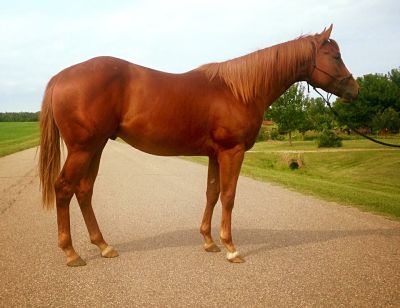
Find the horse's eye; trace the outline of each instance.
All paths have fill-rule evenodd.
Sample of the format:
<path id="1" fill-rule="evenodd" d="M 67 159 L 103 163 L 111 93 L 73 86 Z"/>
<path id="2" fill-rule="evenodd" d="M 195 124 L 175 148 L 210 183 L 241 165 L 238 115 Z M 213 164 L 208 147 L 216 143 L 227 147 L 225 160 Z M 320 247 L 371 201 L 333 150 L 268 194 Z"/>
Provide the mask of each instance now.
<path id="1" fill-rule="evenodd" d="M 341 54 L 339 53 L 337 54 L 333 57 L 337 60 L 341 60 Z"/>

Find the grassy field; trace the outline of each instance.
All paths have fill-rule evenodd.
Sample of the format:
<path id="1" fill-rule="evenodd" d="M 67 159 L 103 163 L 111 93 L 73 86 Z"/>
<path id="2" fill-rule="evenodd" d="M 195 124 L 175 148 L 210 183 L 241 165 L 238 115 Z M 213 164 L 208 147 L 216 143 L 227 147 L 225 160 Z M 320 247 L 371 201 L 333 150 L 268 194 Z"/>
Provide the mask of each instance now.
<path id="1" fill-rule="evenodd" d="M 38 145 L 39 139 L 39 122 L 0 122 L 0 157 L 25 149 L 33 147 Z"/>
<path id="2" fill-rule="evenodd" d="M 314 141 L 294 142 L 292 146 L 288 146 L 287 142 L 275 142 L 271 141 L 258 143 L 246 154 L 241 174 L 247 176 L 264 181 L 277 183 L 298 191 L 320 197 L 326 200 L 335 201 L 343 204 L 355 206 L 363 210 L 379 213 L 400 220 L 400 150 L 380 146 L 365 140 L 344 140 L 342 148 L 330 149 L 318 149 Z M 292 159 L 299 161 L 305 165 L 292 171 L 288 166 Z M 197 157 L 188 159 L 207 164 L 207 158 Z M 400 143 L 399 138 L 388 140 L 391 142 Z"/>

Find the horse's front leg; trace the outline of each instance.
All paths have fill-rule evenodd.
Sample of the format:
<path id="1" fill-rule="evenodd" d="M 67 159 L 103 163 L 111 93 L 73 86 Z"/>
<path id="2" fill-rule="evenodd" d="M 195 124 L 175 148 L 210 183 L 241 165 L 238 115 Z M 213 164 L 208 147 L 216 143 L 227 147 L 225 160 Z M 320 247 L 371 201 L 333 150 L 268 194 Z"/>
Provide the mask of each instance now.
<path id="1" fill-rule="evenodd" d="M 232 240 L 231 225 L 232 209 L 233 209 L 237 183 L 244 156 L 244 148 L 241 146 L 237 146 L 232 149 L 221 151 L 218 157 L 220 168 L 220 183 L 221 193 L 222 213 L 220 233 L 220 239 L 228 251 L 227 258 L 230 262 L 237 263 L 241 263 L 245 261 L 239 254 L 234 245 Z"/>

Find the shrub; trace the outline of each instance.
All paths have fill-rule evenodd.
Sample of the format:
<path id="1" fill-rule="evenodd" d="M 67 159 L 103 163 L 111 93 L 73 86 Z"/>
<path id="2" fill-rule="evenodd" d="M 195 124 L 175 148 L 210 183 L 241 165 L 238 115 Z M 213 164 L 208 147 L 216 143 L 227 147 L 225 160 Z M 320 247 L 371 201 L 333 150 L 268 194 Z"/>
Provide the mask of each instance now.
<path id="1" fill-rule="evenodd" d="M 317 145 L 319 146 L 317 147 L 341 147 L 342 145 L 342 138 L 341 138 L 334 133 L 333 131 L 326 129 L 324 130 L 323 130 L 318 139 Z"/>
<path id="2" fill-rule="evenodd" d="M 379 113 L 373 118 L 372 123 L 373 129 L 376 131 L 381 131 L 386 129 L 388 131 L 395 133 L 399 132 L 400 126 L 400 113 L 391 107 L 390 107 Z"/>
<path id="3" fill-rule="evenodd" d="M 274 129 L 273 129 L 270 134 L 271 141 L 272 140 L 276 140 L 280 141 L 284 140 L 284 136 L 280 134 L 278 130 Z"/>
<path id="4" fill-rule="evenodd" d="M 257 142 L 267 141 L 269 138 L 269 134 L 266 128 L 262 126 L 261 125 L 259 132 L 257 136 L 256 141 Z"/>

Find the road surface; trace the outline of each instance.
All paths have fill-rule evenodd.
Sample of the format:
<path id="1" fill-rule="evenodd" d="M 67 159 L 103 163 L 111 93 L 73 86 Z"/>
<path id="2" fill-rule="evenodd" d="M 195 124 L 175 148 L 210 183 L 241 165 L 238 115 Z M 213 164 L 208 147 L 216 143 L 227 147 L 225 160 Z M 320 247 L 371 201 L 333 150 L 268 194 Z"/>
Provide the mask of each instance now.
<path id="1" fill-rule="evenodd" d="M 112 259 L 101 258 L 97 248 L 89 243 L 87 232 L 75 198 L 71 205 L 72 234 L 75 247 L 88 264 L 84 267 L 70 268 L 65 265 L 64 254 L 57 247 L 57 233 L 55 211 L 41 210 L 34 149 L 23 151 L 0 159 L 0 276 L 2 280 L 0 291 L 0 307 L 187 307 L 400 307 L 400 223 L 344 206 L 307 196 L 273 185 L 242 177 L 239 182 L 233 221 L 233 236 L 238 249 L 247 261 L 242 264 L 232 264 L 226 261 L 224 253 L 207 253 L 202 250 L 202 240 L 198 231 L 205 202 L 206 167 L 176 158 L 156 157 L 139 152 L 125 144 L 110 141 L 104 152 L 94 194 L 94 208 L 105 239 L 120 251 L 120 257 Z M 218 203 L 213 222 L 213 235 L 217 239 L 221 207 Z"/>

